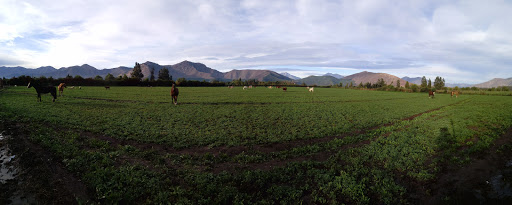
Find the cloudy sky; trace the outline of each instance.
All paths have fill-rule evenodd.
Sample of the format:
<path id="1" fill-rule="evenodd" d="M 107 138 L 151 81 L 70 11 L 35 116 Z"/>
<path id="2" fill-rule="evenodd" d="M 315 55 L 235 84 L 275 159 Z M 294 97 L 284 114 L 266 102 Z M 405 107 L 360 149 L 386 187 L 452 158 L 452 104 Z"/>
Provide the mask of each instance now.
<path id="1" fill-rule="evenodd" d="M 498 77 L 505 78 L 512 77 L 512 0 L 463 0 L 459 1 L 439 0 L 346 0 L 300 0 L 296 1 L 254 0 L 125 0 L 121 1 L 101 0 L 0 0 L 0 66 L 23 66 L 33 68 L 50 65 L 58 68 L 76 65 L 89 64 L 99 69 L 123 66 L 133 66 L 135 62 L 151 61 L 163 65 L 175 64 L 185 60 L 203 63 L 212 68 L 224 72 L 234 69 L 270 69 L 279 72 L 287 72 L 300 77 L 323 74 L 328 72 L 348 75 L 363 71 L 383 72 L 402 77 L 407 76 L 412 77 L 425 76 L 433 79 L 437 76 L 442 76 L 450 83 L 478 83 Z"/>

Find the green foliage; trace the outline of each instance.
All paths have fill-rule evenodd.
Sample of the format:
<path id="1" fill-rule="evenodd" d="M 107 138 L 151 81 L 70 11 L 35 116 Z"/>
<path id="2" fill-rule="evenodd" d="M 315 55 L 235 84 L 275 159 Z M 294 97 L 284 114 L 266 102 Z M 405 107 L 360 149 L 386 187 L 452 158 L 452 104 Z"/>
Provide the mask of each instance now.
<path id="1" fill-rule="evenodd" d="M 167 80 L 171 80 L 169 74 L 169 70 L 166 68 L 164 67 L 160 69 L 159 72 L 158 76 L 158 80 L 162 80 L 166 81 Z"/>
<path id="2" fill-rule="evenodd" d="M 440 90 L 444 88 L 445 86 L 445 82 L 444 78 L 443 78 L 439 76 L 437 76 L 434 82 L 434 88 L 435 86 L 436 90 Z"/>
<path id="3" fill-rule="evenodd" d="M 110 73 L 106 75 L 105 78 L 106 81 L 111 81 L 115 80 L 115 77 L 111 74 Z"/>
<path id="4" fill-rule="evenodd" d="M 139 80 L 139 81 L 143 79 L 144 76 L 142 72 L 140 64 L 139 64 L 136 62 L 131 74 L 131 77 Z"/>
<path id="5" fill-rule="evenodd" d="M 456 99 L 442 93 L 429 100 L 424 93 L 384 92 L 362 90 L 318 88 L 312 94 L 302 87 L 289 87 L 287 91 L 258 87 L 248 90 L 219 87 L 181 87 L 178 107 L 170 104 L 169 87 L 114 87 L 107 92 L 102 86 L 66 90 L 66 96 L 58 99 L 56 103 L 36 103 L 34 90 L 19 86 L 5 89 L 0 93 L 0 118 L 18 122 L 33 142 L 40 145 L 57 157 L 68 170 L 80 178 L 94 194 L 94 202 L 109 204 L 291 204 L 408 204 L 411 190 L 408 181 L 423 184 L 436 179 L 443 163 L 467 163 L 472 160 L 473 154 L 486 151 L 512 124 L 512 101 L 506 96 L 462 95 Z M 412 85 L 413 90 L 419 90 L 418 85 Z M 188 149 L 204 152 L 198 154 Z M 260 146 L 267 149 L 252 149 Z M 501 150 L 510 148 L 502 145 Z"/>

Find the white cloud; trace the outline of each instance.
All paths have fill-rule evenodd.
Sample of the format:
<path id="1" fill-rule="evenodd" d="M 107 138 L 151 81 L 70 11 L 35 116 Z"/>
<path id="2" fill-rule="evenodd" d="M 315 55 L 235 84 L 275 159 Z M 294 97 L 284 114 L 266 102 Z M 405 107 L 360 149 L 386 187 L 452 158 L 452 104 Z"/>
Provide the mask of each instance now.
<path id="1" fill-rule="evenodd" d="M 87 63 L 99 68 L 108 68 L 120 66 L 130 66 L 135 62 L 153 61 L 162 64 L 173 64 L 185 60 L 197 61 L 219 70 L 261 67 L 301 67 L 300 74 L 324 72 L 328 68 L 348 68 L 354 70 L 338 69 L 342 73 L 366 70 L 391 72 L 397 76 L 403 73 L 425 75 L 436 72 L 462 82 L 469 82 L 484 76 L 489 79 L 495 77 L 512 76 L 509 67 L 512 57 L 512 21 L 512 3 L 498 0 L 484 1 L 475 0 L 459 1 L 411 1 L 371 0 L 349 1 L 313 0 L 282 1 L 262 0 L 222 0 L 213 2 L 204 0 L 191 1 L 167 0 L 102 1 L 98 0 L 89 1 L 69 0 L 56 2 L 52 0 L 0 0 L 0 62 L 4 65 L 17 65 L 35 67 L 50 65 L 57 67 L 76 65 Z"/>

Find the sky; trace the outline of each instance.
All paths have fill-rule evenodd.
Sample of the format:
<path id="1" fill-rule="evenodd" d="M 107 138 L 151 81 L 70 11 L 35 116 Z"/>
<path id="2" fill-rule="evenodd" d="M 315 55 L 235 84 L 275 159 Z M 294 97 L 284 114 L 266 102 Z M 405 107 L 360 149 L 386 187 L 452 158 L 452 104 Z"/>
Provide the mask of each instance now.
<path id="1" fill-rule="evenodd" d="M 447 83 L 479 83 L 496 78 L 512 78 L 512 0 L 463 0 L 459 1 L 441 0 L 299 0 L 295 1 L 281 0 L 126 0 L 0 0 L 0 66 L 20 66 L 34 68 L 43 66 L 64 67 L 87 64 L 99 69 L 123 66 L 133 67 L 136 62 L 152 61 L 161 65 L 171 65 L 186 60 L 202 63 L 211 68 L 224 72 L 236 69 L 266 69 L 293 74 L 299 77 L 329 73 L 348 75 L 364 71 L 393 74 L 399 77 L 425 77 L 433 79 L 437 76 L 443 77 Z"/>

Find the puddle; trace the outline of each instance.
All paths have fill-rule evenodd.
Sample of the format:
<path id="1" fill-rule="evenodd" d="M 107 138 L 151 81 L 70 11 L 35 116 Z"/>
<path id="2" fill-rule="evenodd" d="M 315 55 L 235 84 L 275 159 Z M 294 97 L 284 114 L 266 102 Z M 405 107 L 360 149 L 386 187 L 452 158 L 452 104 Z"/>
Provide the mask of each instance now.
<path id="1" fill-rule="evenodd" d="M 506 163 L 506 167 L 511 167 L 512 165 L 512 160 L 511 160 Z"/>
<path id="2" fill-rule="evenodd" d="M 487 197 L 486 198 L 493 200 L 499 200 L 497 201 L 503 200 L 508 201 L 512 199 L 512 161 L 508 161 L 505 165 L 507 166 L 503 169 L 495 171 L 495 175 L 490 178 L 486 181 L 487 186 L 485 189 L 484 193 Z"/>
<path id="3" fill-rule="evenodd" d="M 21 190 L 14 184 L 18 184 L 23 183 L 16 178 L 19 171 L 16 160 L 18 160 L 17 156 L 12 153 L 9 147 L 8 141 L 10 136 L 5 134 L 5 132 L 0 132 L 0 186 L 6 185 L 10 186 L 14 185 L 13 189 L 9 189 L 9 191 L 13 191 L 4 202 L 7 202 L 12 205 L 19 204 L 34 204 L 36 201 L 34 195 L 25 193 Z M 13 182 L 9 180 L 18 180 Z"/>
<path id="4" fill-rule="evenodd" d="M 0 133 L 0 184 L 4 184 L 9 180 L 14 179 L 17 173 L 17 170 L 13 163 L 12 163 L 16 156 L 15 155 L 11 155 L 10 150 L 7 143 L 7 136 L 4 136 L 4 132 Z"/>

